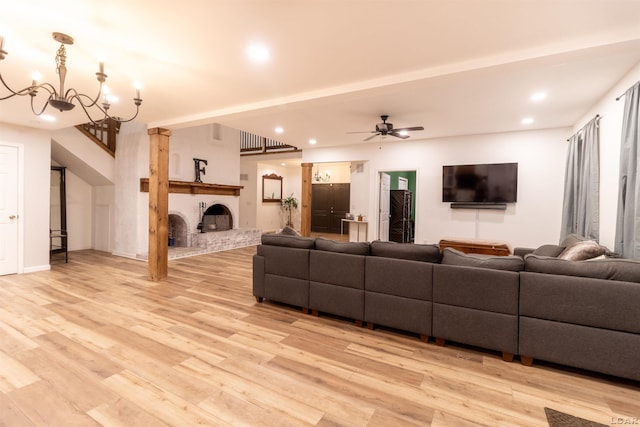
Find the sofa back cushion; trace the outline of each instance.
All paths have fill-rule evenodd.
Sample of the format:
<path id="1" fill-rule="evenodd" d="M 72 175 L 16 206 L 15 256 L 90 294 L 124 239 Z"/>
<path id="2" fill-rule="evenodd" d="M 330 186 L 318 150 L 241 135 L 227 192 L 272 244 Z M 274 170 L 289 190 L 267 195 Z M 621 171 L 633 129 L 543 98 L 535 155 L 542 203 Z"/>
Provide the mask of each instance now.
<path id="1" fill-rule="evenodd" d="M 573 261 L 550 257 L 546 257 L 530 254 L 525 257 L 525 271 L 533 272 L 569 276 L 587 277 L 591 278 L 613 280 L 640 283 L 640 261 L 628 259 L 614 258 L 597 259 L 578 261 Z"/>
<path id="2" fill-rule="evenodd" d="M 369 244 L 365 242 L 340 242 L 327 239 L 323 238 L 317 238 L 315 242 L 315 249 L 323 251 L 341 253 L 356 255 L 369 255 Z"/>
<path id="3" fill-rule="evenodd" d="M 520 271 L 524 270 L 524 261 L 521 257 L 513 255 L 507 256 L 498 256 L 475 254 L 467 254 L 452 248 L 444 248 L 441 264 L 491 269 L 513 271 Z"/>
<path id="4" fill-rule="evenodd" d="M 640 334 L 640 311 L 637 304 L 640 299 L 640 284 L 628 282 L 610 281 L 592 278 L 539 274 L 531 272 L 521 272 L 520 277 L 520 316 L 536 318 L 569 324 L 588 326 L 608 331 L 613 334 L 620 333 L 615 331 L 623 331 L 636 334 Z M 584 261 L 583 263 L 596 262 L 594 261 Z M 609 351 L 616 352 L 615 347 Z"/>
<path id="5" fill-rule="evenodd" d="M 261 237 L 261 241 L 263 245 L 280 246 L 303 249 L 313 249 L 315 246 L 315 238 L 311 238 L 291 235 L 283 234 L 263 234 Z"/>
<path id="6" fill-rule="evenodd" d="M 393 258 L 415 261 L 420 261 L 434 263 L 440 263 L 442 255 L 437 245 L 433 244 L 420 244 L 375 241 L 370 244 L 371 255 L 380 257 Z"/>
<path id="7" fill-rule="evenodd" d="M 289 277 L 299 279 L 309 280 L 309 256 L 310 250 L 289 247 L 269 245 L 259 245 L 257 248 L 257 255 L 264 258 L 264 270 L 265 274 Z"/>
<path id="8" fill-rule="evenodd" d="M 335 252 L 321 251 L 310 251 L 309 264 L 309 280 L 313 282 L 321 283 L 364 290 L 365 274 L 365 257 L 360 255 L 347 254 Z"/>
<path id="9" fill-rule="evenodd" d="M 371 256 L 366 258 L 365 265 L 365 290 L 371 292 L 427 301 L 431 301 L 432 293 L 433 263 L 385 257 L 379 257 Z"/>

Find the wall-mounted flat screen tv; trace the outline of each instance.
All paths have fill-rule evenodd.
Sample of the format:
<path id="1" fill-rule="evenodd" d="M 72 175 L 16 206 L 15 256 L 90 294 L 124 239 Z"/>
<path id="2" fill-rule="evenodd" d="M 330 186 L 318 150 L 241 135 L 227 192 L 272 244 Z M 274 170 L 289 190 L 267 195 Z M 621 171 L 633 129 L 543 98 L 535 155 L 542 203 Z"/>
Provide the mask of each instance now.
<path id="1" fill-rule="evenodd" d="M 512 203 L 517 201 L 518 163 L 499 163 L 497 164 L 480 164 L 443 166 L 443 181 L 442 202 L 475 203 Z"/>

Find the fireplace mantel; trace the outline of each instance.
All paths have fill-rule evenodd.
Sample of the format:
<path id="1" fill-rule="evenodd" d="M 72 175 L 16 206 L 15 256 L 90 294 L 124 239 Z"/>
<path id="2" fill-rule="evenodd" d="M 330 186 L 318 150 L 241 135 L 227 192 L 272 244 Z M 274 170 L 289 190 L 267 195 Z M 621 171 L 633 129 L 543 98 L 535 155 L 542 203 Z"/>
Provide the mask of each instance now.
<path id="1" fill-rule="evenodd" d="M 219 184 L 215 184 L 192 182 L 169 180 L 169 193 L 190 194 L 205 194 L 216 195 L 239 196 L 243 186 L 239 186 Z M 140 192 L 149 192 L 149 178 L 140 178 Z"/>

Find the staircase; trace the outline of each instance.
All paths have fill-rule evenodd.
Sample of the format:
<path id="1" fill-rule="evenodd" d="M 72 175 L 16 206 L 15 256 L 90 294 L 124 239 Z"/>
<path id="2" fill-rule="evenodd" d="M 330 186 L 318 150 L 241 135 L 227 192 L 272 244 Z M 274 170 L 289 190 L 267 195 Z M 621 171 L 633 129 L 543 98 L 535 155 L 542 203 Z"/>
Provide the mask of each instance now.
<path id="1" fill-rule="evenodd" d="M 77 125 L 76 128 L 114 157 L 115 157 L 117 135 L 120 129 L 121 122 L 108 118 L 102 119 L 104 120 Z"/>

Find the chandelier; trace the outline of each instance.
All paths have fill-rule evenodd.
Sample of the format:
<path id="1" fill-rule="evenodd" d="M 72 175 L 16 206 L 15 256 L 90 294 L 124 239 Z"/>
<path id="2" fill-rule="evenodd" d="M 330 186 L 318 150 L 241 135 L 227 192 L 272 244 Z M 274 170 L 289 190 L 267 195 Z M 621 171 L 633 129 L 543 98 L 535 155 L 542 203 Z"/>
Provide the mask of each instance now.
<path id="1" fill-rule="evenodd" d="M 104 72 L 104 62 L 99 62 L 99 71 L 95 73 L 99 84 L 97 96 L 93 97 L 77 92 L 74 88 L 65 89 L 65 81 L 67 72 L 66 63 L 66 50 L 65 45 L 71 45 L 75 42 L 72 37 L 55 31 L 52 35 L 54 40 L 61 43 L 56 55 L 56 71 L 59 76 L 59 89 L 49 83 L 40 83 L 34 78 L 31 85 L 19 90 L 13 90 L 8 86 L 0 71 L 0 81 L 10 94 L 0 98 L 1 101 L 17 96 L 29 96 L 31 101 L 31 108 L 34 114 L 39 116 L 45 112 L 48 105 L 62 112 L 72 110 L 77 104 L 81 107 L 91 122 L 97 123 L 90 113 L 88 109 L 95 107 L 104 114 L 103 119 L 110 119 L 120 122 L 129 122 L 136 118 L 142 101 L 140 97 L 140 89 L 136 87 L 136 94 L 133 100 L 136 107 L 135 115 L 128 119 L 123 119 L 119 117 L 110 116 L 108 112 L 110 107 L 109 99 L 106 93 L 103 93 L 103 84 L 108 76 Z M 40 90 L 44 91 L 49 96 L 40 110 L 36 109 L 34 101 Z M 7 53 L 3 48 L 4 37 L 0 36 L 0 61 L 6 57 Z M 101 95 L 103 96 L 102 103 L 99 102 Z"/>
<path id="2" fill-rule="evenodd" d="M 329 182 L 331 177 L 329 171 L 325 171 L 325 175 L 321 175 L 319 169 L 319 165 L 318 168 L 315 172 L 313 176 L 314 181 L 317 182 Z"/>

